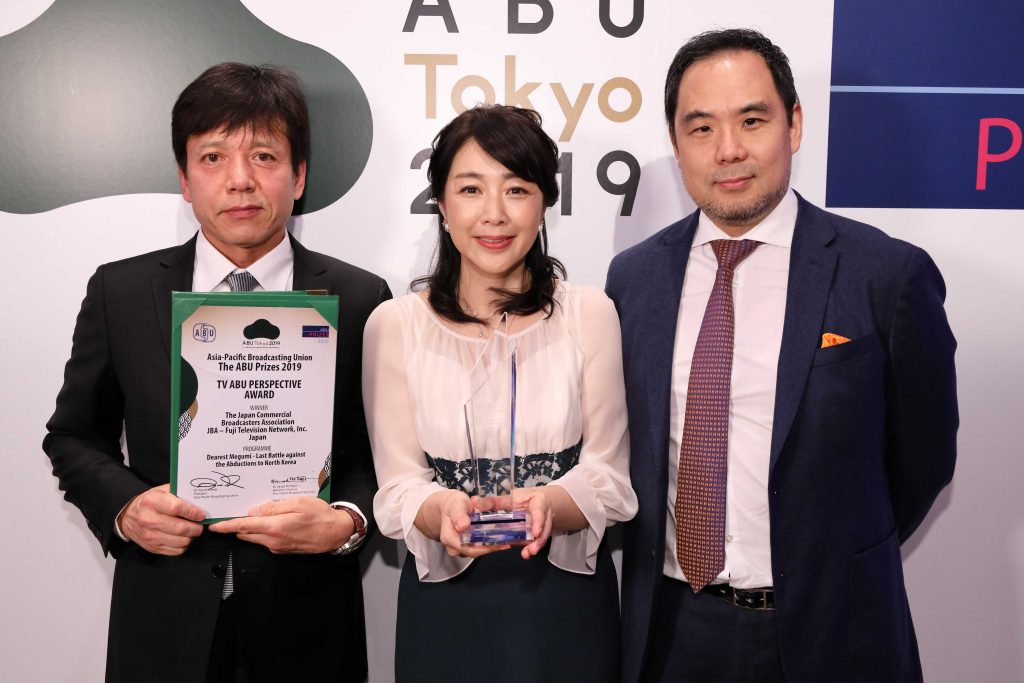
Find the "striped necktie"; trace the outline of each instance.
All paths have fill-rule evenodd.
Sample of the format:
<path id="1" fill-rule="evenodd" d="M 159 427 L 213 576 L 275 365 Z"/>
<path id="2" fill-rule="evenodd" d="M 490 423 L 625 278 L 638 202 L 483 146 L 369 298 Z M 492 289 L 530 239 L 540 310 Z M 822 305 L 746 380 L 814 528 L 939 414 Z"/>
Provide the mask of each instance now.
<path id="1" fill-rule="evenodd" d="M 247 271 L 237 271 L 228 275 L 225 279 L 229 287 L 232 292 L 246 292 L 253 291 L 259 284 L 255 277 Z"/>
<path id="2" fill-rule="evenodd" d="M 732 285 L 735 269 L 760 243 L 752 240 L 715 240 L 710 243 L 718 261 L 718 269 L 694 349 L 688 384 L 675 506 L 677 559 L 693 591 L 697 592 L 720 574 L 725 565 L 725 514 L 728 442 L 728 420 L 734 347 L 734 311 Z"/>
<path id="3" fill-rule="evenodd" d="M 254 290 L 259 284 L 255 277 L 247 271 L 238 271 L 228 275 L 225 279 L 229 287 L 232 292 L 249 292 Z M 229 553 L 227 565 L 225 573 L 225 581 L 222 590 L 222 599 L 226 599 L 232 595 L 234 591 L 233 553 Z"/>

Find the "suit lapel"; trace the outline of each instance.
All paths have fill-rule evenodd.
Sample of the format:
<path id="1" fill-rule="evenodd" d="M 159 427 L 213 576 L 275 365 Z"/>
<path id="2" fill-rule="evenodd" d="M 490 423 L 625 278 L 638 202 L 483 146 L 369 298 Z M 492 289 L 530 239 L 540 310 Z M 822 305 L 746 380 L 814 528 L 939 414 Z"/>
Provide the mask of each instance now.
<path id="1" fill-rule="evenodd" d="M 327 268 L 318 254 L 310 251 L 301 245 L 289 232 L 288 234 L 293 250 L 293 290 L 300 291 L 312 289 L 330 289 L 322 276 L 327 272 Z M 335 295 L 339 292 L 330 292 Z"/>
<path id="2" fill-rule="evenodd" d="M 640 308 L 647 313 L 646 319 L 638 321 L 647 329 L 641 336 L 645 339 L 642 365 L 646 370 L 646 393 L 650 408 L 652 436 L 656 451 L 653 455 L 655 481 L 659 483 L 658 501 L 667 496 L 667 458 L 664 449 L 669 440 L 672 369 L 677 321 L 684 277 L 690 251 L 697 225 L 698 212 L 681 221 L 677 230 L 669 231 L 662 239 L 661 248 L 654 252 L 649 271 L 648 288 L 645 293 L 648 304 Z"/>
<path id="3" fill-rule="evenodd" d="M 820 346 L 820 336 L 838 255 L 830 245 L 835 234 L 825 214 L 798 195 L 799 204 L 792 246 L 783 334 L 779 359 L 769 472 L 774 468 L 795 418 L 815 353 Z"/>
<path id="4" fill-rule="evenodd" d="M 152 292 L 163 344 L 169 357 L 170 347 L 171 291 L 191 291 L 194 269 L 196 236 L 179 247 L 169 251 L 159 264 L 160 268 L 152 280 Z"/>

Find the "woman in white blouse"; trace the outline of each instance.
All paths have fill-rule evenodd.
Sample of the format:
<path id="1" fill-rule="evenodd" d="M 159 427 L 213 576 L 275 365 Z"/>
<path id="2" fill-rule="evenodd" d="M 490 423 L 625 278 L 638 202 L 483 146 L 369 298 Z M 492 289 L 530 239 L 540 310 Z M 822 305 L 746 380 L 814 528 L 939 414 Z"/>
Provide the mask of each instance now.
<path id="1" fill-rule="evenodd" d="M 417 291 L 379 306 L 366 324 L 364 340 L 363 393 L 378 482 L 373 512 L 384 535 L 405 541 L 408 551 L 399 592 L 396 662 L 397 681 L 448 681 L 485 673 L 487 681 L 616 681 L 619 673 L 619 612 L 615 571 L 602 541 L 606 527 L 634 516 L 637 502 L 628 478 L 628 441 L 618 321 L 613 305 L 600 289 L 568 284 L 562 264 L 548 255 L 544 211 L 558 200 L 557 149 L 533 111 L 493 104 L 468 110 L 449 123 L 435 138 L 427 175 L 440 212 L 436 259 L 431 273 L 413 284 Z M 465 547 L 460 538 L 479 502 L 467 435 L 466 405 L 488 369 L 507 363 L 510 348 L 516 353 L 515 504 L 531 513 L 534 540 L 523 546 Z M 490 438 L 477 438 L 476 451 L 509 444 L 509 426 L 498 423 Z M 509 472 L 508 458 L 499 459 L 491 472 Z"/>

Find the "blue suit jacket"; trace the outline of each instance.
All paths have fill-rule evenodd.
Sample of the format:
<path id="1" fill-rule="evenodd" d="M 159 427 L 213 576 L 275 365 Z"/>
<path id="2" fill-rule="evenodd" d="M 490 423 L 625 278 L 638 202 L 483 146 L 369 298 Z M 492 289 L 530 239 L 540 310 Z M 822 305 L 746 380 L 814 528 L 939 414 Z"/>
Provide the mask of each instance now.
<path id="1" fill-rule="evenodd" d="M 769 486 L 772 563 L 781 658 L 786 681 L 920 681 L 920 663 L 903 580 L 900 544 L 912 534 L 953 474 L 958 417 L 955 392 L 954 341 L 943 310 L 944 282 L 925 251 L 867 226 L 821 210 L 800 198 L 792 249 L 770 455 Z M 642 671 L 664 565 L 671 368 L 681 288 L 698 217 L 696 212 L 615 257 L 609 269 L 607 290 L 618 310 L 621 322 L 631 449 L 631 478 L 640 502 L 638 515 L 625 529 L 623 569 L 624 682 L 637 681 Z M 839 333 L 852 341 L 820 349 L 824 332 Z"/>

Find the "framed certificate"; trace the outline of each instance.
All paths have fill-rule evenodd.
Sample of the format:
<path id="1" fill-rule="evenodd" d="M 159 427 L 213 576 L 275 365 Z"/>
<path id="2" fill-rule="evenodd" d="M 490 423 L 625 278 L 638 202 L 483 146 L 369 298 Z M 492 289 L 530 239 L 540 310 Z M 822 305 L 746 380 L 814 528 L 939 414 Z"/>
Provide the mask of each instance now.
<path id="1" fill-rule="evenodd" d="M 329 496 L 338 315 L 338 297 L 300 292 L 258 292 L 232 293 L 174 292 L 172 296 L 171 357 L 170 481 L 172 493 L 206 511 L 206 523 L 246 515 L 250 506 L 294 496 Z"/>

